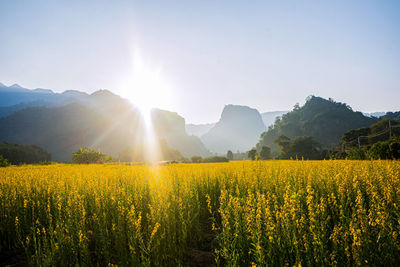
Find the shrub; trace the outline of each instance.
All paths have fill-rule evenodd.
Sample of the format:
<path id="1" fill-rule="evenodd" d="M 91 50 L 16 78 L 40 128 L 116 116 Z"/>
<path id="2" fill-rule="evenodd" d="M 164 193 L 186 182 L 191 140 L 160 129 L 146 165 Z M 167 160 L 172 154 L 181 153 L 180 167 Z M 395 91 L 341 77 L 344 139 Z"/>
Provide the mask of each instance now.
<path id="1" fill-rule="evenodd" d="M 352 160 L 365 160 L 366 158 L 366 154 L 364 150 L 362 149 L 355 149 L 351 151 L 350 151 L 348 155 L 348 158 Z"/>
<path id="2" fill-rule="evenodd" d="M 10 165 L 10 164 L 7 159 L 5 159 L 1 154 L 0 156 L 0 167 L 6 167 Z"/>
<path id="3" fill-rule="evenodd" d="M 202 157 L 200 156 L 195 156 L 191 157 L 191 162 L 194 163 L 198 163 L 202 162 Z"/>
<path id="4" fill-rule="evenodd" d="M 217 162 L 229 162 L 229 159 L 225 157 L 221 156 L 214 156 L 210 157 L 207 157 L 202 160 L 202 162 L 206 163 Z"/>
<path id="5" fill-rule="evenodd" d="M 101 163 L 112 162 L 112 157 L 104 154 L 99 150 L 97 151 L 93 149 L 87 148 L 80 148 L 77 152 L 73 154 L 72 162 L 75 163 L 80 164 Z"/>

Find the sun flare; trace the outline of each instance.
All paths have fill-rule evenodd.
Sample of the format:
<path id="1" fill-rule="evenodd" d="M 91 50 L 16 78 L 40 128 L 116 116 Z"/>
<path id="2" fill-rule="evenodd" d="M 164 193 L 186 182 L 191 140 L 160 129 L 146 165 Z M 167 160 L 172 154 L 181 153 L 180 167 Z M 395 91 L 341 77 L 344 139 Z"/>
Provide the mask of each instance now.
<path id="1" fill-rule="evenodd" d="M 139 50 L 136 50 L 133 57 L 132 70 L 128 79 L 124 86 L 125 96 L 140 110 L 146 123 L 150 123 L 150 115 L 151 109 L 164 106 L 171 102 L 171 92 L 170 87 L 163 74 L 162 67 L 161 65 L 154 65 L 150 62 L 145 60 Z"/>
<path id="2" fill-rule="evenodd" d="M 160 159 L 160 150 L 158 142 L 158 138 L 154 130 L 154 126 L 152 122 L 151 111 L 154 108 L 164 107 L 171 103 L 171 92 L 169 84 L 164 77 L 161 65 L 153 65 L 150 61 L 146 61 L 138 49 L 133 53 L 132 67 L 122 86 L 123 91 L 122 95 L 126 98 L 140 111 L 143 123 L 144 137 L 141 141 L 143 145 L 149 153 L 146 153 L 146 161 L 150 163 L 157 163 Z"/>

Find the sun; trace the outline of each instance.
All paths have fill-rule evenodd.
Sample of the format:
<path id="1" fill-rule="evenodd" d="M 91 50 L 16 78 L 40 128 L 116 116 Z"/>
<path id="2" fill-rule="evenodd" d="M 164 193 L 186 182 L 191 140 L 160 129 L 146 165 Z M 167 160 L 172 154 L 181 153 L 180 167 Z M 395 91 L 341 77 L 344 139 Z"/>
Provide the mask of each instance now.
<path id="1" fill-rule="evenodd" d="M 148 61 L 144 60 L 142 55 L 140 52 L 136 51 L 133 58 L 132 70 L 129 75 L 128 82 L 125 83 L 124 88 L 124 95 L 132 104 L 138 108 L 147 122 L 150 117 L 151 109 L 163 107 L 167 105 L 171 102 L 171 92 L 170 87 L 163 73 L 163 69 L 160 64 L 156 65 L 152 64 Z"/>
<path id="2" fill-rule="evenodd" d="M 169 84 L 166 80 L 162 70 L 163 70 L 161 65 L 155 65 L 150 62 L 143 59 L 142 54 L 137 51 L 134 54 L 132 62 L 132 68 L 124 82 L 122 87 L 123 91 L 121 95 L 129 100 L 140 111 L 143 123 L 144 137 L 140 142 L 146 149 L 146 162 L 153 163 L 157 163 L 160 159 L 160 155 L 161 155 L 158 142 L 158 138 L 154 130 L 154 125 L 152 124 L 151 111 L 154 108 L 162 108 L 171 103 L 172 96 Z"/>

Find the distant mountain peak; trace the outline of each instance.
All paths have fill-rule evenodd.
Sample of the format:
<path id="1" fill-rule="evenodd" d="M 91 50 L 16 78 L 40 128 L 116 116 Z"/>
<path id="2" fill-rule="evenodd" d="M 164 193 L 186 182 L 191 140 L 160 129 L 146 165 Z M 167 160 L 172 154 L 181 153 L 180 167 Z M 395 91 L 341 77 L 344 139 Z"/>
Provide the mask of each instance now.
<path id="1" fill-rule="evenodd" d="M 229 104 L 224 107 L 219 121 L 207 132 L 201 138 L 207 148 L 214 152 L 221 153 L 226 153 L 227 150 L 240 151 L 248 151 L 258 140 L 261 133 L 265 131 L 266 128 L 264 124 L 261 116 L 257 109 L 254 109 L 247 106 L 235 105 Z"/>
<path id="2" fill-rule="evenodd" d="M 91 96 L 118 96 L 116 95 L 110 91 L 106 89 L 101 89 L 99 90 L 98 90 L 92 93 Z"/>
<path id="3" fill-rule="evenodd" d="M 42 93 L 53 94 L 54 92 L 52 90 L 48 89 L 36 88 L 38 89 L 31 90 L 38 93 Z"/>
<path id="4" fill-rule="evenodd" d="M 4 85 L 4 84 L 0 82 L 0 87 L 6 87 L 6 85 Z"/>
<path id="5" fill-rule="evenodd" d="M 16 88 L 20 89 L 24 88 L 22 87 L 18 84 L 14 84 L 8 87 L 11 88 Z"/>

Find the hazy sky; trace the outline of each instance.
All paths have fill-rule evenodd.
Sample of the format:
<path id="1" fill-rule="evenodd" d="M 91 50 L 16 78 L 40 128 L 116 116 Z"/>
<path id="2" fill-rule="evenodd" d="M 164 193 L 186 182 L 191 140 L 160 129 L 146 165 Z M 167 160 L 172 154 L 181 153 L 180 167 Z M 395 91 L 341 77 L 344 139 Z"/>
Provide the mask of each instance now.
<path id="1" fill-rule="evenodd" d="M 129 98 L 133 101 L 154 98 L 153 105 L 178 112 L 190 123 L 210 122 L 217 121 L 224 105 L 229 103 L 246 105 L 256 108 L 261 112 L 266 111 L 291 109 L 296 102 L 302 104 L 307 96 L 312 94 L 348 103 L 356 110 L 369 111 L 400 110 L 400 1 L 301 1 L 297 0 L 289 1 L 113 1 L 40 1 L 0 0 L 0 81 L 8 85 L 16 83 L 28 88 L 49 88 L 59 92 L 70 89 L 92 92 L 104 88 Z M 146 88 L 147 81 L 158 80 Z"/>

